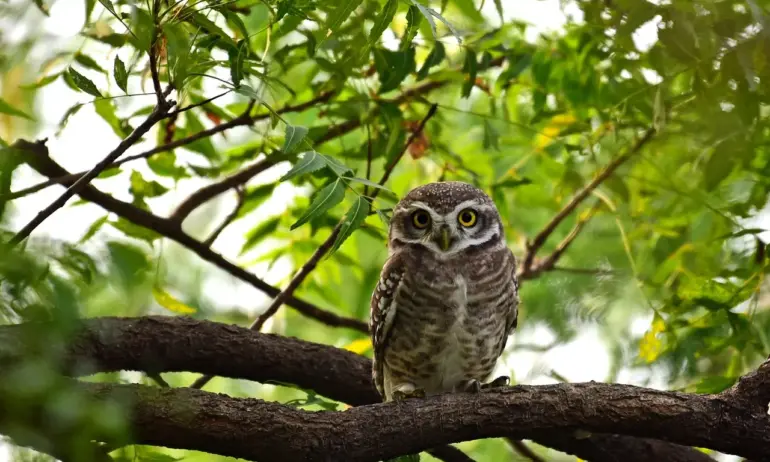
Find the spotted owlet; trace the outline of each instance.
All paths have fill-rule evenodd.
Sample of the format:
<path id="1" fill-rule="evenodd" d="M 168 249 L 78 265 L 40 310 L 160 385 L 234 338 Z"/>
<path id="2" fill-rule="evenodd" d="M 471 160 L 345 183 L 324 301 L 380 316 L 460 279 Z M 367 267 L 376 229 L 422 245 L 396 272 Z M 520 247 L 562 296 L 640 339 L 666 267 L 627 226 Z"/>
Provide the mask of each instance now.
<path id="1" fill-rule="evenodd" d="M 371 299 L 370 331 L 374 348 L 373 381 L 381 396 L 387 401 L 414 396 L 423 396 L 449 391 L 477 391 L 481 388 L 506 385 L 509 377 L 500 377 L 488 384 L 481 384 L 491 373 L 505 346 L 508 337 L 516 327 L 519 301 L 515 258 L 505 243 L 500 216 L 492 200 L 480 189 L 462 182 L 437 182 L 418 187 L 407 194 L 395 207 L 390 224 L 388 245 L 389 255 Z"/>

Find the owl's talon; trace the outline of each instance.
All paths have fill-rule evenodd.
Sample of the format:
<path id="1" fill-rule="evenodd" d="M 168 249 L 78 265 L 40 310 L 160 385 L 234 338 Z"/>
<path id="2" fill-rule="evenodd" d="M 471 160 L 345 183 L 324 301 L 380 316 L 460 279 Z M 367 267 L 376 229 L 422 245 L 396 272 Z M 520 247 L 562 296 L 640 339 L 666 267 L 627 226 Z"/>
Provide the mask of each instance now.
<path id="1" fill-rule="evenodd" d="M 507 376 L 500 376 L 488 383 L 481 385 L 481 389 L 490 389 L 494 388 L 507 387 L 510 383 L 510 378 Z"/>
<path id="2" fill-rule="evenodd" d="M 464 392 L 474 393 L 478 393 L 482 390 L 482 385 L 479 381 L 475 379 L 471 379 L 471 380 L 466 381 L 462 388 Z"/>
<path id="3" fill-rule="evenodd" d="M 392 397 L 394 401 L 399 401 L 412 398 L 425 398 L 426 396 L 424 389 L 415 387 L 405 387 L 401 389 L 393 390 Z"/>

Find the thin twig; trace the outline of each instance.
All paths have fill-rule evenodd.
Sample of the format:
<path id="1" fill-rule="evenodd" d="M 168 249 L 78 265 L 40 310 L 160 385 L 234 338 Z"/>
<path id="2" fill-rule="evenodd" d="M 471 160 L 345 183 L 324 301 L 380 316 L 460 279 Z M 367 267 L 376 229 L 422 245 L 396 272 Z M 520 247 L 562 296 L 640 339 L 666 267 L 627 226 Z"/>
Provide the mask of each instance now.
<path id="1" fill-rule="evenodd" d="M 214 96 L 207 99 L 194 104 L 189 105 L 178 109 L 170 113 L 169 112 L 169 117 L 175 116 L 179 114 L 190 110 L 207 104 L 215 100 L 232 92 L 232 89 L 225 90 L 226 91 Z"/>
<path id="2" fill-rule="evenodd" d="M 527 445 L 523 441 L 510 438 L 506 438 L 507 440 L 514 450 L 516 452 L 523 457 L 527 458 L 533 462 L 545 462 L 545 459 L 541 457 L 537 454 Z"/>
<path id="3" fill-rule="evenodd" d="M 240 115 L 232 120 L 175 141 L 157 147 L 144 152 L 126 157 L 109 165 L 108 168 L 114 168 L 135 160 L 148 158 L 156 154 L 169 151 L 239 126 L 251 125 L 258 121 L 270 118 L 270 113 L 251 116 L 250 113 L 256 101 L 250 100 L 246 110 Z M 88 172 L 84 171 L 49 179 L 33 186 L 1 196 L 0 200 L 13 200 L 39 191 L 53 185 L 60 184 L 67 184 L 78 179 Z M 281 113 L 300 112 L 319 103 L 323 103 L 333 96 L 334 92 L 325 92 L 309 101 L 295 105 L 290 105 L 275 111 Z"/>
<path id="4" fill-rule="evenodd" d="M 559 243 L 554 251 L 547 257 L 538 262 L 536 260 L 528 269 L 525 273 L 523 268 L 517 276 L 521 279 L 533 279 L 543 272 L 550 271 L 582 231 L 584 227 L 596 213 L 599 209 L 602 203 L 598 202 L 583 216 L 579 217 L 575 225 L 565 238 Z"/>
<path id="5" fill-rule="evenodd" d="M 300 269 L 283 291 L 276 296 L 266 310 L 261 314 L 257 318 L 249 327 L 251 330 L 260 331 L 265 324 L 291 296 L 296 289 L 312 271 L 316 267 L 318 263 L 332 247 L 338 235 L 344 221 L 344 217 L 335 227 L 328 238 L 319 246 L 310 258 Z M 214 376 L 205 375 L 195 380 L 190 388 L 201 388 L 211 380 Z"/>
<path id="6" fill-rule="evenodd" d="M 410 136 L 401 151 L 386 168 L 382 177 L 378 184 L 382 187 L 386 183 L 398 163 L 402 158 L 416 138 L 420 136 L 429 120 L 435 115 L 437 108 L 437 104 L 432 104 L 416 129 Z M 381 189 L 376 189 L 372 193 L 371 198 L 372 202 L 378 195 Z"/>
<path id="7" fill-rule="evenodd" d="M 521 271 L 524 275 L 530 271 L 536 254 L 548 238 L 555 230 L 561 222 L 575 210 L 590 194 L 595 189 L 610 176 L 623 164 L 642 149 L 643 146 L 652 138 L 655 133 L 655 128 L 649 128 L 645 132 L 627 151 L 619 156 L 609 164 L 590 182 L 574 195 L 570 201 L 553 217 L 535 237 L 532 241 L 527 243 L 527 250 L 522 265 Z"/>
<path id="8" fill-rule="evenodd" d="M 373 153 L 372 150 L 372 143 L 370 125 L 368 124 L 366 125 L 367 139 L 367 154 L 366 175 L 365 177 L 367 181 L 371 181 L 371 169 Z M 364 184 L 363 193 L 364 196 L 368 196 L 368 186 Z"/>
<path id="9" fill-rule="evenodd" d="M 158 40 L 157 42 L 158 33 L 157 24 L 154 24 L 152 34 L 153 34 L 149 50 L 149 61 L 152 81 L 153 83 L 154 91 L 157 97 L 157 105 L 162 106 L 165 102 L 165 95 L 161 88 L 160 79 L 157 64 Z"/>
<path id="10" fill-rule="evenodd" d="M 237 187 L 235 188 L 238 198 L 237 204 L 231 212 L 203 243 L 210 247 L 224 230 L 238 215 L 245 201 L 245 193 L 242 187 Z"/>
<path id="11" fill-rule="evenodd" d="M 91 180 L 97 176 L 145 134 L 154 124 L 163 119 L 172 104 L 165 102 L 155 108 L 145 121 L 141 124 L 112 151 L 99 162 L 89 171 L 76 180 L 68 189 L 46 208 L 39 213 L 9 241 L 9 245 L 14 246 L 30 235 L 32 231 L 57 210 L 63 206 L 70 198 L 81 191 Z M 35 143 L 24 142 L 30 144 L 29 148 L 38 149 L 44 145 L 45 141 Z"/>
<path id="12" fill-rule="evenodd" d="M 79 192 L 80 197 L 99 205 L 106 210 L 137 225 L 154 231 L 160 235 L 170 239 L 189 249 L 204 260 L 209 262 L 236 278 L 248 283 L 268 296 L 277 297 L 281 291 L 250 272 L 234 264 L 191 236 L 182 231 L 178 224 L 168 219 L 160 217 L 129 203 L 121 201 L 100 191 L 91 184 Z M 345 317 L 322 309 L 306 301 L 292 296 L 285 302 L 300 313 L 329 326 L 350 328 L 368 334 L 368 327 L 366 323 L 357 319 Z M 51 177 L 66 176 L 68 172 L 48 156 L 47 149 L 29 150 L 30 165 L 42 175 Z"/>
<path id="13" fill-rule="evenodd" d="M 270 157 L 259 161 L 218 182 L 206 186 L 193 193 L 178 206 L 169 218 L 172 221 L 181 224 L 194 210 L 218 195 L 223 193 L 230 189 L 244 184 L 258 174 L 273 166 L 278 162 L 284 159 L 279 154 L 275 154 Z"/>

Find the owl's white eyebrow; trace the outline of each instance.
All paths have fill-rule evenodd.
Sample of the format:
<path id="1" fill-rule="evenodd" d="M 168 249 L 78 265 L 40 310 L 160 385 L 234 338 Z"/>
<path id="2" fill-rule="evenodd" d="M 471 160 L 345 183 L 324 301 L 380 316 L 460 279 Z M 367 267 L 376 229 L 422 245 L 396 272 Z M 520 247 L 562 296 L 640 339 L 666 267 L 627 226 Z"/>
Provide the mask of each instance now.
<path id="1" fill-rule="evenodd" d="M 434 211 L 432 207 L 425 203 L 420 201 L 413 201 L 407 209 L 409 212 L 413 212 L 414 210 L 419 209 L 427 211 L 431 216 L 431 217 L 434 222 L 440 220 L 442 216 Z"/>
<path id="2" fill-rule="evenodd" d="M 478 211 L 482 210 L 487 211 L 496 209 L 492 206 L 484 204 L 480 204 L 477 199 L 472 199 L 470 200 L 466 200 L 459 204 L 452 210 L 451 214 L 454 214 L 466 208 L 471 207 Z"/>

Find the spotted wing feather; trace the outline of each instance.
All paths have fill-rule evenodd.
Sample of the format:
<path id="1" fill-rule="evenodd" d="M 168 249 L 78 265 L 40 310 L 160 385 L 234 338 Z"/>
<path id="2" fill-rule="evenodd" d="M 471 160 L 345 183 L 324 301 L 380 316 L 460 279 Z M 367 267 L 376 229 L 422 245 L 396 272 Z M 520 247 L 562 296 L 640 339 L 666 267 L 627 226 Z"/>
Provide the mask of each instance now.
<path id="1" fill-rule="evenodd" d="M 372 378 L 377 390 L 383 398 L 385 397 L 384 386 L 384 377 L 383 373 L 385 352 L 390 334 L 390 330 L 397 313 L 396 295 L 403 277 L 403 268 L 398 257 L 387 260 L 377 285 L 374 290 L 371 300 L 370 309 L 370 333 L 372 340 L 374 355 L 372 373 Z"/>

